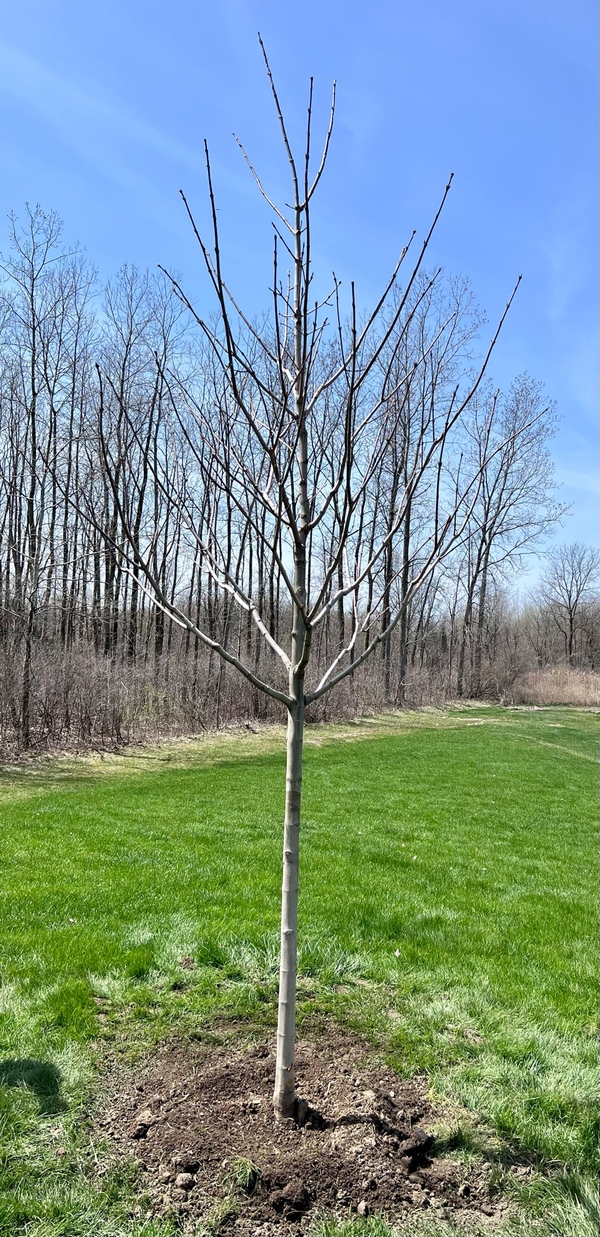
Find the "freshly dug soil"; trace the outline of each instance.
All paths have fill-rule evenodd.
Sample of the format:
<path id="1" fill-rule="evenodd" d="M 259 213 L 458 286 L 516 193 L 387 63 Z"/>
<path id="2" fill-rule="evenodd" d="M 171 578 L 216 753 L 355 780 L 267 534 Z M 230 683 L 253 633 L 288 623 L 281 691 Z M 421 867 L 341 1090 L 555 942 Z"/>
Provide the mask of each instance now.
<path id="1" fill-rule="evenodd" d="M 256 1043 L 246 1048 L 190 1042 L 164 1045 L 134 1078 L 122 1079 L 97 1124 L 118 1155 L 134 1157 L 146 1173 L 152 1215 L 175 1209 L 180 1213 L 183 1232 L 198 1218 L 211 1225 L 210 1231 L 248 1237 L 305 1234 L 317 1211 L 339 1215 L 383 1213 L 391 1223 L 427 1207 L 437 1215 L 491 1222 L 497 1211 L 488 1194 L 489 1164 L 470 1171 L 446 1158 L 436 1158 L 434 1139 L 429 1130 L 433 1117 L 424 1077 L 404 1082 L 389 1068 L 377 1063 L 369 1046 L 352 1036 L 329 1030 L 316 1041 L 302 1041 L 297 1050 L 298 1120 L 274 1123 L 272 1101 L 275 1059 L 273 1042 Z"/>

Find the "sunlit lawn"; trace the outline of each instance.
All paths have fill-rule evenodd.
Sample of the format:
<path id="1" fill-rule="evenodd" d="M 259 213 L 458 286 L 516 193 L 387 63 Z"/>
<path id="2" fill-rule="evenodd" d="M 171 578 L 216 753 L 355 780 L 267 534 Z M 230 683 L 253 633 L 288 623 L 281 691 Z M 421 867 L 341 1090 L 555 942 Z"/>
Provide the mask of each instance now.
<path id="1" fill-rule="evenodd" d="M 469 1144 L 469 1115 L 478 1117 L 480 1138 L 496 1136 L 499 1156 L 525 1157 L 555 1180 L 568 1168 L 565 1189 L 576 1205 L 594 1161 L 596 1116 L 595 1032 L 597 1028 L 596 847 L 597 716 L 569 710 L 512 711 L 483 708 L 382 719 L 357 727 L 311 729 L 305 751 L 300 924 L 301 1020 L 329 1013 L 369 1034 L 401 1072 L 427 1071 L 437 1092 L 458 1115 L 454 1141 Z M 90 1138 L 80 1112 L 94 1095 L 94 1064 L 109 1042 L 130 1055 L 169 1034 L 200 1029 L 223 1012 L 272 1026 L 275 1007 L 284 751 L 279 729 L 256 738 L 242 734 L 118 758 L 40 763 L 3 773 L 0 786 L 3 832 L 0 1109 L 4 1198 L 0 1209 L 0 1233 L 36 1237 L 170 1233 L 171 1223 L 127 1218 L 136 1183 L 110 1172 L 102 1193 L 89 1181 Z M 528 1205 L 547 1209 L 546 1232 L 559 1234 L 547 1193 L 532 1191 Z M 180 959 L 192 957 L 196 970 L 181 968 Z"/>

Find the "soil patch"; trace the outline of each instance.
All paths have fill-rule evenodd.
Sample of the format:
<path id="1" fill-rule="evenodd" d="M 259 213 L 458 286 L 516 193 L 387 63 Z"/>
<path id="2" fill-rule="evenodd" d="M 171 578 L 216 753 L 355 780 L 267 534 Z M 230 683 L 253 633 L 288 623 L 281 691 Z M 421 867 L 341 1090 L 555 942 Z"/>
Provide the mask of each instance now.
<path id="1" fill-rule="evenodd" d="M 366 1216 L 381 1211 L 392 1225 L 415 1211 L 489 1223 L 504 1205 L 490 1201 L 488 1164 L 471 1170 L 437 1153 L 431 1129 L 434 1118 L 424 1077 L 405 1081 L 376 1060 L 371 1047 L 354 1036 L 330 1030 L 315 1041 L 300 1041 L 297 1052 L 298 1120 L 274 1123 L 271 1105 L 275 1060 L 272 1040 L 245 1047 L 197 1042 L 164 1045 L 149 1062 L 115 1087 L 97 1125 L 119 1156 L 134 1157 L 144 1172 L 152 1215 L 174 1210 L 180 1214 L 182 1230 L 195 1231 L 200 1219 L 209 1233 L 227 1232 L 240 1237 L 305 1234 L 318 1213 Z"/>

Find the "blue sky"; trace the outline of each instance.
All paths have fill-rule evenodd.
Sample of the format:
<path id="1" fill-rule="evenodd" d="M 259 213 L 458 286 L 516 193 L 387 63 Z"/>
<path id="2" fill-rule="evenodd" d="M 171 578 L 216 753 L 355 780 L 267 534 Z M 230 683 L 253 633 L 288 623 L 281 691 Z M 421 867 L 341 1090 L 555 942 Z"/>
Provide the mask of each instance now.
<path id="1" fill-rule="evenodd" d="M 202 220 L 206 215 L 201 140 L 209 140 L 219 204 L 228 280 L 252 313 L 268 304 L 270 224 L 231 135 L 238 132 L 273 194 L 286 197 L 286 173 L 255 34 L 262 31 L 293 133 L 302 131 L 309 75 L 315 75 L 316 115 L 325 123 L 332 78 L 338 81 L 338 107 L 332 154 L 316 212 L 315 257 L 324 281 L 332 268 L 347 283 L 354 278 L 360 305 L 371 304 L 410 231 L 426 229 L 450 170 L 456 177 L 431 255 L 450 272 L 468 275 L 491 326 L 500 314 L 519 272 L 523 281 L 493 361 L 492 374 L 500 386 L 525 370 L 544 382 L 548 397 L 557 401 L 562 426 L 554 448 L 562 496 L 574 509 L 557 539 L 597 541 L 596 352 L 596 7 L 592 0 L 371 0 L 307 0 L 299 7 L 280 0 L 160 0 L 105 0 L 94 6 L 71 0 L 24 0 L 4 8 L 0 20 L 0 248 L 5 246 L 5 216 L 28 200 L 63 216 L 67 241 L 79 240 L 106 277 L 126 261 L 178 270 L 194 296 L 209 300 L 177 190 L 184 188 Z"/>

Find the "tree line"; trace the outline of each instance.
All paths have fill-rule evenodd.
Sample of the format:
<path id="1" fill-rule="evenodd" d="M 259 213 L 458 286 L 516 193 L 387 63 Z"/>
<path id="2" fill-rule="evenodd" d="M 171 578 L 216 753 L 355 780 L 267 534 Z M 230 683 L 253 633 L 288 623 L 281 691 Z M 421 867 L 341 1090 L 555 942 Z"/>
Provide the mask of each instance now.
<path id="1" fill-rule="evenodd" d="M 264 679 L 285 685 L 276 650 L 290 622 L 291 557 L 269 454 L 256 451 L 281 376 L 278 367 L 287 347 L 285 313 L 269 324 L 242 320 L 231 341 L 201 320 L 177 280 L 124 267 L 105 287 L 82 252 L 64 246 L 59 218 L 36 207 L 11 221 L 0 290 L 0 735 L 3 747 L 123 740 L 165 730 L 193 730 L 273 715 L 275 704 L 258 686 Z M 465 697 L 510 699 L 526 672 L 561 663 L 573 668 L 595 668 L 598 661 L 596 555 L 585 545 L 560 545 L 546 559 L 535 595 L 518 600 L 513 584 L 526 560 L 557 527 L 566 511 L 558 499 L 549 447 L 557 420 L 539 382 L 523 374 L 502 394 L 481 371 L 481 316 L 467 281 L 426 269 L 423 261 L 404 288 L 396 277 L 375 322 L 341 314 L 336 284 L 329 298 L 330 334 L 314 326 L 311 380 L 319 398 L 319 421 L 307 457 L 324 517 L 307 511 L 309 593 L 319 594 L 322 615 L 311 640 L 316 688 L 327 668 L 357 664 L 334 698 L 324 695 L 309 706 L 313 715 Z M 362 447 L 351 455 L 351 505 L 337 473 L 351 432 L 343 394 L 351 388 Z M 250 407 L 257 433 L 232 412 L 231 393 L 223 379 L 223 348 L 230 347 L 238 407 Z M 253 671 L 246 679 L 234 673 L 216 647 Z M 293 446 L 281 421 L 278 466 Z M 371 330 L 368 361 L 360 349 Z"/>

